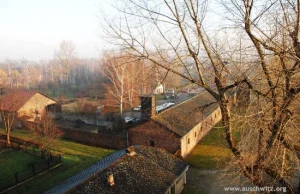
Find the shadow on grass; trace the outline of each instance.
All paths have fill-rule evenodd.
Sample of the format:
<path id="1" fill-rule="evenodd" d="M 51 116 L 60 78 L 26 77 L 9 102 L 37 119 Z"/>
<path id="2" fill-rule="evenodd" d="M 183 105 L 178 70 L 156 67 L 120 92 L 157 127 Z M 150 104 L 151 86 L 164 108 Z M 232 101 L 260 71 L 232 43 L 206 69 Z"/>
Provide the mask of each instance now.
<path id="1" fill-rule="evenodd" d="M 98 147 L 94 147 L 81 144 L 65 140 L 59 139 L 55 143 L 52 147 L 52 149 L 62 154 L 62 165 L 59 167 L 37 177 L 36 177 L 6 193 L 28 193 L 33 194 L 38 193 L 42 193 L 53 187 L 58 184 L 70 177 L 87 168 L 93 164 L 97 162 L 108 155 L 114 152 L 114 150 L 103 149 Z M 19 131 L 13 131 L 11 135 L 13 137 L 27 141 L 35 141 L 36 137 L 29 132 Z M 2 128 L 0 131 L 1 132 L 5 131 Z"/>

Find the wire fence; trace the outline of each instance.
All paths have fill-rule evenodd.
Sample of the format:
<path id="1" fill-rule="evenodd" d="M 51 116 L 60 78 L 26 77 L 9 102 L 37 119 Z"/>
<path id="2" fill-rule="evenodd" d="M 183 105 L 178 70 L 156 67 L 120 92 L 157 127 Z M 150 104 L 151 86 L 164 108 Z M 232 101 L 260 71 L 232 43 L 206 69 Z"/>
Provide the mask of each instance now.
<path id="1" fill-rule="evenodd" d="M 20 171 L 16 171 L 10 170 L 12 171 L 10 175 L 5 177 L 1 177 L 0 182 L 0 192 L 9 189 L 9 188 L 22 183 L 30 179 L 35 176 L 40 174 L 46 171 L 55 166 L 56 166 L 60 165 L 62 161 L 61 156 L 60 154 L 55 154 L 51 152 L 48 150 L 40 149 L 35 145 L 28 145 L 28 143 L 17 141 L 11 141 L 11 145 L 7 145 L 4 141 L 0 141 L 0 145 L 2 152 L 9 151 L 7 150 L 13 149 L 17 151 L 21 151 L 33 156 L 42 158 L 39 162 L 31 162 L 26 165 L 24 170 Z"/>

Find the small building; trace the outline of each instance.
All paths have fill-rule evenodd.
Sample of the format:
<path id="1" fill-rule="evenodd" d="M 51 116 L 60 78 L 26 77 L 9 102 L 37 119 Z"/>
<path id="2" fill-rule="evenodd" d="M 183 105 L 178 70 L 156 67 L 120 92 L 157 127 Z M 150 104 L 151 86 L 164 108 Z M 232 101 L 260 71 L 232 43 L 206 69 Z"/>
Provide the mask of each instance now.
<path id="1" fill-rule="evenodd" d="M 84 193 L 95 194 L 144 194 L 180 194 L 182 191 L 186 183 L 186 173 L 188 169 L 188 165 L 178 158 L 162 149 L 140 145 L 136 145 L 123 150 L 118 151 L 100 161 L 94 165 L 75 176 L 46 192 L 47 193 L 65 193 L 80 194 Z M 91 174 L 88 177 L 87 174 Z M 69 185 L 72 185 L 71 189 Z"/>
<path id="2" fill-rule="evenodd" d="M 16 117 L 21 118 L 23 118 L 28 121 L 34 121 L 37 119 L 41 119 L 46 113 L 46 112 L 50 113 L 54 113 L 60 111 L 60 107 L 57 102 L 53 99 L 39 92 L 29 91 L 23 91 L 17 90 L 15 91 L 11 91 L 6 93 L 2 96 L 0 98 L 0 111 L 9 112 L 13 112 L 17 113 Z M 2 118 L 0 118 L 0 121 L 2 121 Z"/>
<path id="3" fill-rule="evenodd" d="M 143 96 L 141 114 L 144 122 L 129 129 L 129 142 L 131 146 L 136 144 L 162 148 L 173 154 L 176 153 L 182 157 L 187 156 L 201 139 L 209 132 L 212 127 L 220 121 L 222 117 L 220 109 L 217 102 L 215 100 L 208 92 L 204 92 L 165 111 L 155 116 L 156 111 L 151 111 L 155 102 L 151 96 L 147 101 L 147 97 Z M 143 102 L 147 102 L 144 106 Z"/>
<path id="4" fill-rule="evenodd" d="M 159 83 L 158 84 L 154 90 L 153 91 L 154 96 L 155 95 L 164 93 L 164 88 L 163 84 Z"/>

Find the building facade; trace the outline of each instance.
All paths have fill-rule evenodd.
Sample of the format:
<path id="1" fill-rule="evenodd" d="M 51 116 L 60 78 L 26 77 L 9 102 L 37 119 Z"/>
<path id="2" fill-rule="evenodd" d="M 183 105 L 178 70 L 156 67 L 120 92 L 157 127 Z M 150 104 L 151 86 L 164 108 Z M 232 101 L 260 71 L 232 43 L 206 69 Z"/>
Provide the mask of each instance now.
<path id="1" fill-rule="evenodd" d="M 32 121 L 39 120 L 47 113 L 52 114 L 53 118 L 54 117 L 54 113 L 60 111 L 60 107 L 56 101 L 42 94 L 42 93 L 30 91 L 12 91 L 7 93 L 0 97 L 0 111 L 5 112 L 15 112 L 17 117 L 25 119 L 27 121 Z M 0 121 L 2 121 L 1 117 Z"/>
<path id="2" fill-rule="evenodd" d="M 131 144 L 144 145 L 162 148 L 171 153 L 177 152 L 182 157 L 186 157 L 196 145 L 222 118 L 220 110 L 217 103 L 214 103 L 214 100 L 212 96 L 206 92 L 204 92 L 157 115 L 151 115 L 149 119 L 129 129 L 129 143 Z M 156 102 L 149 99 L 148 102 Z M 148 109 L 154 106 L 148 105 Z M 144 111 L 150 112 L 149 109 Z M 146 106 L 142 105 L 142 109 Z"/>

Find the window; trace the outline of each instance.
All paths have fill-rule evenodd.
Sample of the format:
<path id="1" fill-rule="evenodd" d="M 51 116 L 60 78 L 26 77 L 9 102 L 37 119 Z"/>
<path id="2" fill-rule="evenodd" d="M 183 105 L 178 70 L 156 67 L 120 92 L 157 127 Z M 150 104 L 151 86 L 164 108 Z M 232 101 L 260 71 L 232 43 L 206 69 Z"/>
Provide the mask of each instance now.
<path id="1" fill-rule="evenodd" d="M 155 147 L 155 142 L 152 140 L 150 140 L 150 145 L 151 147 Z"/>
<path id="2" fill-rule="evenodd" d="M 195 131 L 195 136 L 196 138 L 197 134 Z"/>
<path id="3" fill-rule="evenodd" d="M 202 133 L 203 128 L 202 127 L 202 125 L 200 130 Z"/>
<path id="4" fill-rule="evenodd" d="M 217 114 L 215 114 L 215 118 L 216 118 Z"/>
<path id="5" fill-rule="evenodd" d="M 190 144 L 190 138 L 188 138 L 188 144 Z"/>

